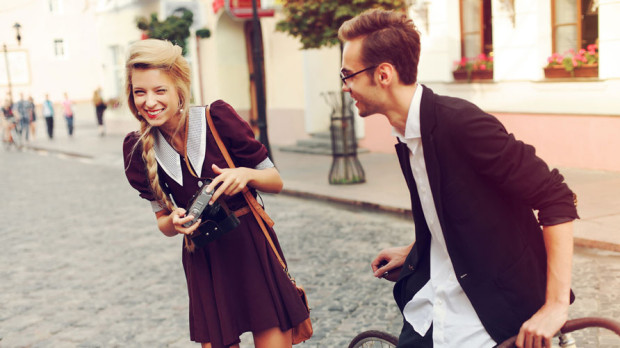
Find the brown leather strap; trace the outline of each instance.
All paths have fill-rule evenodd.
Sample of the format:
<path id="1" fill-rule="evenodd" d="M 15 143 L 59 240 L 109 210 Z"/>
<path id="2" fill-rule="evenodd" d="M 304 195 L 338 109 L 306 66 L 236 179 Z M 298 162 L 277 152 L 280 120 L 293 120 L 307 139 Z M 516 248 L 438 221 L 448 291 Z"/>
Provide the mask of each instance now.
<path id="1" fill-rule="evenodd" d="M 236 217 L 240 217 L 249 213 L 252 210 L 247 206 L 244 207 L 239 209 L 233 212 Z"/>
<path id="2" fill-rule="evenodd" d="M 247 187 L 242 191 L 244 197 L 248 203 L 248 205 L 254 215 L 266 238 L 278 259 L 281 265 L 288 275 L 288 271 L 286 265 L 280 255 L 271 238 L 265 225 L 266 222 L 271 227 L 275 223 L 269 217 L 253 195 L 251 193 Z M 214 125 L 210 112 L 209 105 L 205 109 L 208 125 L 221 152 L 230 168 L 236 168 Z"/>

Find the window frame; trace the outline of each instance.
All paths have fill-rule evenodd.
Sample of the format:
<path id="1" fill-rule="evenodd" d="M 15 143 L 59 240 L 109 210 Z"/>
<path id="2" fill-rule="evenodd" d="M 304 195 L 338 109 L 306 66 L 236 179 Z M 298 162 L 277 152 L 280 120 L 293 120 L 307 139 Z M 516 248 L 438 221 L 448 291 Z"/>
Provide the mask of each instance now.
<path id="1" fill-rule="evenodd" d="M 552 52 L 558 52 L 557 41 L 556 29 L 560 27 L 575 26 L 576 28 L 576 47 L 572 47 L 576 52 L 581 48 L 582 38 L 582 20 L 583 15 L 582 10 L 582 0 L 575 0 L 576 12 L 576 17 L 574 23 L 568 23 L 556 24 L 556 2 L 559 0 L 551 0 L 551 19 L 552 41 Z"/>

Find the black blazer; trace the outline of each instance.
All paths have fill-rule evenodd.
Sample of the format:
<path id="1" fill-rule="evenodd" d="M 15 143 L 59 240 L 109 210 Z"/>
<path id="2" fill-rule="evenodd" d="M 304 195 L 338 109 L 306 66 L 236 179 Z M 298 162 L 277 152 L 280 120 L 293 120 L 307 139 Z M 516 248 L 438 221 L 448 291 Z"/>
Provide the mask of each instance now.
<path id="1" fill-rule="evenodd" d="M 552 225 L 573 220 L 578 217 L 572 193 L 557 170 L 550 171 L 545 162 L 536 156 L 534 147 L 517 140 L 509 134 L 498 120 L 465 100 L 437 95 L 424 86 L 421 104 L 421 133 L 425 162 L 436 209 L 456 276 L 487 331 L 495 341 L 500 342 L 516 334 L 523 323 L 544 304 L 546 285 L 546 253 L 540 225 Z M 405 144 L 398 142 L 396 150 L 411 196 L 416 242 L 407 259 L 394 289 L 394 296 L 401 310 L 429 279 L 430 232 L 425 220 L 410 165 L 409 150 Z M 533 211 L 538 209 L 538 218 Z"/>

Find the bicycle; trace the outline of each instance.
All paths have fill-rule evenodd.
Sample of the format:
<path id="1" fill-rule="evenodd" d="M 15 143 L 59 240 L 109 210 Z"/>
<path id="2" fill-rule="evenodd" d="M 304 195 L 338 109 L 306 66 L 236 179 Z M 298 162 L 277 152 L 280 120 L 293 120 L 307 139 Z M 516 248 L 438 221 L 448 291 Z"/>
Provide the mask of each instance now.
<path id="1" fill-rule="evenodd" d="M 611 319 L 599 317 L 584 317 L 569 320 L 565 323 L 558 334 L 554 338 L 558 340 L 560 348 L 577 348 L 576 342 L 570 333 L 587 328 L 603 328 L 612 331 L 620 337 L 620 322 Z M 398 341 L 397 337 L 385 332 L 376 330 L 369 330 L 358 334 L 349 344 L 348 348 L 391 348 L 396 347 Z M 517 336 L 515 335 L 495 347 L 500 348 L 511 348 L 515 346 Z"/>
<path id="2" fill-rule="evenodd" d="M 369 330 L 361 333 L 354 337 L 350 344 L 349 344 L 348 348 L 391 348 L 396 347 L 398 342 L 398 338 L 386 332 L 375 330 Z"/>
<path id="3" fill-rule="evenodd" d="M 2 130 L 2 141 L 6 150 L 9 150 L 11 146 L 14 146 L 16 149 L 21 150 L 23 145 L 22 143 L 21 130 L 21 126 L 19 121 L 17 121 L 15 117 L 10 117 L 5 119 L 6 122 L 5 129 Z"/>

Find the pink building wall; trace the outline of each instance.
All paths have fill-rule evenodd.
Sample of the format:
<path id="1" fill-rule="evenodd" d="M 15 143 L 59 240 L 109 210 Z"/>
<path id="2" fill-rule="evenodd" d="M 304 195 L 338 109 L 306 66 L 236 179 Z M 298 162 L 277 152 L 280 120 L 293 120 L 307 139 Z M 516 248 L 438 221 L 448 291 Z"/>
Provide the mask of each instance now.
<path id="1" fill-rule="evenodd" d="M 523 114 L 493 113 L 505 126 L 508 132 L 515 134 L 516 138 L 534 146 L 539 157 L 543 158 L 550 166 L 554 166 L 613 171 L 620 171 L 620 116 L 578 115 Z M 374 115 L 364 119 L 365 125 L 365 137 L 359 141 L 360 146 L 375 152 L 390 153 L 394 151 L 395 138 L 391 134 L 391 127 L 385 117 L 381 115 Z"/>

